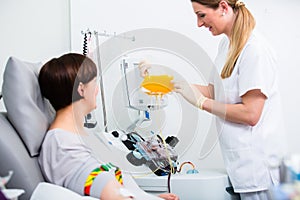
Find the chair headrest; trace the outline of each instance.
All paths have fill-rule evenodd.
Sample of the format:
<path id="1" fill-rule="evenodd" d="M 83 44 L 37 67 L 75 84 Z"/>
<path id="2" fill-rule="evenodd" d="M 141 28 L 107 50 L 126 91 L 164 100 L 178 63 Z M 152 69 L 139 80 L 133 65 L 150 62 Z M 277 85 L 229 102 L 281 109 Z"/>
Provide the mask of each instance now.
<path id="1" fill-rule="evenodd" d="M 10 57 L 6 65 L 3 78 L 2 93 L 5 107 L 6 107 L 8 119 L 17 131 L 24 143 L 31 156 L 36 156 L 39 154 L 40 148 L 49 125 L 52 121 L 55 113 L 49 102 L 42 97 L 38 81 L 38 76 L 42 63 L 31 63 L 22 61 L 14 57 Z"/>

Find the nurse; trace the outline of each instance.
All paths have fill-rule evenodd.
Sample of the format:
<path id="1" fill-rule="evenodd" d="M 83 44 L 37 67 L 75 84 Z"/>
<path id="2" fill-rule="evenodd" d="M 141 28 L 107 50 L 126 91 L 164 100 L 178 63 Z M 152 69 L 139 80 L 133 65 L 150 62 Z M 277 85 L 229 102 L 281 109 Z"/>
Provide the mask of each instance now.
<path id="1" fill-rule="evenodd" d="M 174 82 L 175 92 L 179 93 L 189 102 L 199 108 L 216 116 L 220 144 L 227 172 L 235 192 L 240 194 L 241 200 L 262 200 L 269 199 L 268 188 L 279 183 L 279 164 L 285 153 L 284 130 L 281 107 L 280 97 L 278 89 L 277 64 L 269 47 L 258 34 L 255 30 L 255 19 L 242 1 L 233 0 L 192 0 L 192 6 L 197 18 L 198 27 L 207 28 L 213 36 L 224 34 L 225 36 L 220 43 L 215 63 L 217 70 L 217 76 L 212 75 L 208 85 L 189 84 L 185 82 Z"/>

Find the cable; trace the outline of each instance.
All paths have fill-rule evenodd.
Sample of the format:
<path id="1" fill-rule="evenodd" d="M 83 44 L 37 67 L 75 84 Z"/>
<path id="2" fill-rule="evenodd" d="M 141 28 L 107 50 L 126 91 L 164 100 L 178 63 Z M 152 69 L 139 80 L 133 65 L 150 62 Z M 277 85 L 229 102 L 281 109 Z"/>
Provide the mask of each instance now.
<path id="1" fill-rule="evenodd" d="M 168 193 L 171 193 L 171 181 L 170 183 L 171 179 L 171 174 L 173 173 L 169 173 L 168 175 L 168 179 L 167 183 L 168 187 Z"/>
<path id="2" fill-rule="evenodd" d="M 156 136 L 159 136 L 164 146 L 164 148 L 167 154 L 169 164 L 170 168 L 170 170 L 168 174 L 167 183 L 168 193 L 171 193 L 171 177 L 172 173 L 175 173 L 176 171 L 172 162 L 172 160 L 170 154 L 168 150 L 167 145 L 164 138 L 163 137 L 161 129 L 160 128 L 159 135 Z M 158 95 L 157 97 L 156 95 L 156 103 L 158 103 L 158 108 L 159 106 L 158 110 L 160 107 L 159 101 L 160 99 L 158 98 L 162 98 L 162 95 Z"/>
<path id="3" fill-rule="evenodd" d="M 172 173 L 171 171 L 168 175 L 167 185 L 168 189 L 168 193 L 171 193 L 171 177 Z M 181 172 L 183 166 L 187 164 L 193 165 L 192 166 L 194 171 L 195 167 L 195 166 L 192 162 L 186 161 L 188 162 L 183 162 L 180 166 L 179 170 L 177 170 L 178 173 Z M 174 171 L 174 168 L 173 169 Z"/>
<path id="4" fill-rule="evenodd" d="M 178 171 L 177 169 L 177 172 L 180 173 L 182 169 L 182 168 L 185 164 L 189 164 L 192 165 L 193 171 L 195 169 L 195 165 L 191 162 L 189 161 L 185 161 L 187 162 L 183 162 L 180 166 Z"/>
<path id="5" fill-rule="evenodd" d="M 84 33 L 83 47 L 83 55 L 87 55 L 87 33 Z"/>
<path id="6" fill-rule="evenodd" d="M 88 41 L 89 41 L 91 37 L 91 33 L 88 29 L 84 34 L 83 45 L 83 55 L 87 55 L 89 53 L 88 50 Z"/>

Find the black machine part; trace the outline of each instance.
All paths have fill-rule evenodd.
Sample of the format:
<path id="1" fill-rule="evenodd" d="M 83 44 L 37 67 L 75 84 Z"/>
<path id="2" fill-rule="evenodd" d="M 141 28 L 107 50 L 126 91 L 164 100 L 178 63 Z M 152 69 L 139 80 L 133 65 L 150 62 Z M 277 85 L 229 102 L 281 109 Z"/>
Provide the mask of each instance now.
<path id="1" fill-rule="evenodd" d="M 142 138 L 137 132 L 132 132 L 121 136 L 121 139 L 123 143 L 131 152 L 127 154 L 126 158 L 132 165 L 137 166 L 145 165 L 149 167 L 157 176 L 163 176 L 167 175 L 171 172 L 175 173 L 177 168 L 176 165 L 176 161 L 178 157 L 177 153 L 173 149 L 179 141 L 175 136 L 168 136 L 164 143 L 163 139 L 158 135 L 154 135 L 151 137 L 146 139 Z"/>

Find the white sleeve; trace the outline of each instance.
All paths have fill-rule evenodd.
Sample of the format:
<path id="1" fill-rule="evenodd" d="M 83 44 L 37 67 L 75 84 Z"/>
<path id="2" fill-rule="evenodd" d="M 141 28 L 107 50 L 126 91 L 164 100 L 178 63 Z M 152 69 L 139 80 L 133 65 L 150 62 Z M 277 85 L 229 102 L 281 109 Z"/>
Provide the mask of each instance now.
<path id="1" fill-rule="evenodd" d="M 243 95 L 250 90 L 256 89 L 260 89 L 263 94 L 268 98 L 270 95 L 276 79 L 276 63 L 273 58 L 271 51 L 270 51 L 260 43 L 256 42 L 257 43 L 252 43 L 248 44 L 242 52 L 238 61 L 237 60 L 238 70 L 239 96 Z"/>

